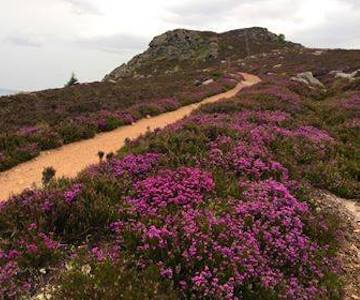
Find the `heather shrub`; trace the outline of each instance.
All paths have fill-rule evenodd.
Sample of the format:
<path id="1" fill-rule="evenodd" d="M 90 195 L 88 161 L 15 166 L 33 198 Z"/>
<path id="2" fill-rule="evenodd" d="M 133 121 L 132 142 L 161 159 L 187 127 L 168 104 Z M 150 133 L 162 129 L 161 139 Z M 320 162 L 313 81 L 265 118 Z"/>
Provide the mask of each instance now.
<path id="1" fill-rule="evenodd" d="M 109 116 L 106 121 L 106 126 L 105 126 L 101 129 L 105 131 L 110 131 L 115 129 L 123 125 L 124 125 L 123 121 L 115 117 L 111 116 Z"/>
<path id="2" fill-rule="evenodd" d="M 2 240 L 0 243 L 0 280 L 1 284 L 0 291 L 0 295 L 5 299 L 17 299 L 27 295 L 31 295 L 34 289 L 42 276 L 40 270 L 46 271 L 49 267 L 60 260 L 62 256 L 60 243 L 53 239 L 51 235 L 40 231 L 35 223 L 32 223 L 24 230 L 22 235 L 17 238 L 6 240 Z"/>
<path id="3" fill-rule="evenodd" d="M 23 162 L 31 159 L 39 155 L 40 151 L 40 150 L 36 144 L 32 143 L 33 144 L 26 144 L 14 150 L 13 154 L 12 152 L 12 157 L 15 161 L 19 162 Z"/>
<path id="4" fill-rule="evenodd" d="M 48 185 L 53 178 L 55 177 L 56 171 L 53 167 L 45 167 L 42 173 L 42 182 L 44 186 Z"/>
<path id="5" fill-rule="evenodd" d="M 196 297 L 220 298 L 249 297 L 249 299 L 263 298 L 270 293 L 274 298 L 303 299 L 319 296 L 326 292 L 315 283 L 324 278 L 323 272 L 331 274 L 333 269 L 331 265 L 324 256 L 323 249 L 309 239 L 304 233 L 305 224 L 309 211 L 309 207 L 292 196 L 283 184 L 271 180 L 242 185 L 246 188 L 242 194 L 243 200 L 217 200 L 228 202 L 225 210 L 218 213 L 202 206 L 207 202 L 201 195 L 201 184 L 208 182 L 205 186 L 209 192 L 214 188 L 209 176 L 204 182 L 192 177 L 199 171 L 192 169 L 193 175 L 181 177 L 169 186 L 171 179 L 177 176 L 164 174 L 148 179 L 136 187 L 136 197 L 127 199 L 133 208 L 120 210 L 120 220 L 112 225 L 120 247 L 124 250 L 134 253 L 142 262 L 159 265 L 162 278 L 173 280 L 175 286 L 185 298 Z M 165 197 L 161 198 L 157 190 L 165 191 Z M 170 200 L 168 208 L 164 202 L 165 198 Z M 176 188 L 179 183 L 188 188 Z M 328 228 L 324 227 L 317 229 L 325 232 Z M 174 194 L 175 189 L 183 192 L 180 194 Z M 145 193 L 144 186 L 150 193 Z M 175 209 L 180 204 L 182 209 Z"/>
<path id="6" fill-rule="evenodd" d="M 95 258 L 83 257 L 79 256 L 71 265 L 70 270 L 63 272 L 58 279 L 57 284 L 59 286 L 52 295 L 52 299 L 149 299 L 167 300 L 174 299 L 179 299 L 177 293 L 173 290 L 171 282 L 163 279 L 160 274 L 157 266 L 149 266 L 140 271 L 132 257 L 122 257 L 115 259 L 103 258 L 99 261 L 99 257 Z M 98 253 L 102 250 L 97 250 Z"/>
<path id="7" fill-rule="evenodd" d="M 155 115 L 160 114 L 161 112 L 160 108 L 153 104 L 142 104 L 137 107 L 137 109 L 138 111 L 141 116 L 144 117 L 148 115 L 152 116 Z"/>
<path id="8" fill-rule="evenodd" d="M 195 126 L 190 125 L 187 130 L 176 132 L 167 132 L 164 134 L 150 134 L 144 138 L 127 144 L 122 151 L 122 153 L 137 153 L 152 152 L 164 154 L 162 158 L 168 164 L 174 166 L 186 165 L 190 166 L 196 164 L 197 158 L 202 156 L 206 148 L 206 143 L 208 142 L 208 138 Z"/>
<path id="9" fill-rule="evenodd" d="M 58 133 L 54 131 L 50 128 L 46 126 L 42 127 L 25 127 L 20 130 L 19 135 L 23 137 L 26 141 L 28 143 L 36 143 L 41 150 L 46 150 L 56 148 L 62 145 L 62 140 Z"/>
<path id="10" fill-rule="evenodd" d="M 94 136 L 96 132 L 94 127 L 86 125 L 81 125 L 71 121 L 65 121 L 67 122 L 62 122 L 56 129 L 59 134 L 64 142 L 66 144 L 83 139 L 94 137 Z"/>

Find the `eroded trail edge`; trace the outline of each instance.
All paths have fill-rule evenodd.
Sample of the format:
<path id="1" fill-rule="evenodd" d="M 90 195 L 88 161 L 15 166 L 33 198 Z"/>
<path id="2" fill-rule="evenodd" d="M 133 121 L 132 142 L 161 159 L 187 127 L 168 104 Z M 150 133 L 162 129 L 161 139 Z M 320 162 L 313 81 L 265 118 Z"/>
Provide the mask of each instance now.
<path id="1" fill-rule="evenodd" d="M 243 73 L 239 73 L 244 77 L 244 81 L 238 83 L 236 87 L 228 91 L 205 99 L 197 103 L 182 107 L 177 110 L 146 119 L 142 119 L 131 125 L 127 126 L 123 126 L 113 131 L 96 135 L 94 138 L 73 143 L 54 150 L 43 152 L 37 158 L 21 164 L 7 171 L 0 173 L 0 201 L 6 199 L 13 194 L 17 194 L 30 187 L 41 184 L 42 171 L 46 167 L 52 166 L 56 171 L 57 177 L 74 177 L 82 170 L 88 166 L 98 162 L 97 151 L 114 152 L 121 148 L 127 138 L 134 139 L 147 132 L 149 129 L 162 128 L 183 118 L 203 104 L 215 102 L 219 100 L 233 97 L 243 88 L 261 82 L 260 78 L 254 75 Z"/>

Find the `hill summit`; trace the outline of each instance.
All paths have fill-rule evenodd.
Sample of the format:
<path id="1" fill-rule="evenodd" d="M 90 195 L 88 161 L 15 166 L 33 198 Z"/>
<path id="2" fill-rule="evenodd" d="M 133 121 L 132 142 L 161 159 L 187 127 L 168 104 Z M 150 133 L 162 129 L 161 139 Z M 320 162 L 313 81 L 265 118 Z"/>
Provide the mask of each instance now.
<path id="1" fill-rule="evenodd" d="M 302 47 L 301 45 L 286 41 L 282 35 L 278 35 L 269 31 L 268 29 L 259 27 L 251 27 L 253 28 L 238 29 L 222 33 L 218 33 L 207 31 L 199 31 L 183 29 L 177 29 L 166 32 L 156 37 L 151 41 L 147 50 L 131 59 L 127 64 L 123 64 L 114 70 L 103 79 L 116 81 L 127 77 L 138 77 L 151 76 L 160 73 L 170 73 L 175 72 L 196 66 L 199 67 L 219 63 L 252 55 L 286 47 Z"/>

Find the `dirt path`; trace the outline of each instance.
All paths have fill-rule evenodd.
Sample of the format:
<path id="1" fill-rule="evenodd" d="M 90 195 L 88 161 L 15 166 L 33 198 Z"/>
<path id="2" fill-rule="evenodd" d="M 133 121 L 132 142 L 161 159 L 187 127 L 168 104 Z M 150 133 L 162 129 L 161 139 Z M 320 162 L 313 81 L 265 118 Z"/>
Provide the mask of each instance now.
<path id="1" fill-rule="evenodd" d="M 344 241 L 339 252 L 339 257 L 342 262 L 343 277 L 344 283 L 344 300 L 360 300 L 360 220 L 360 202 L 340 198 L 328 192 L 323 191 L 314 199 L 318 209 L 338 215 L 342 221 L 341 230 L 344 235 Z"/>
<path id="2" fill-rule="evenodd" d="M 106 152 L 114 152 L 122 147 L 126 138 L 134 139 L 144 133 L 149 129 L 162 128 L 181 119 L 203 104 L 214 102 L 224 98 L 230 98 L 237 94 L 243 88 L 258 83 L 260 80 L 257 76 L 241 73 L 246 80 L 239 83 L 235 88 L 224 93 L 207 98 L 198 103 L 182 107 L 175 111 L 166 113 L 147 119 L 142 119 L 132 125 L 121 127 L 113 131 L 96 135 L 94 138 L 69 144 L 57 149 L 41 153 L 37 158 L 19 165 L 7 171 L 0 173 L 0 201 L 7 199 L 10 195 L 19 193 L 25 189 L 30 187 L 34 184 L 39 186 L 41 183 L 42 172 L 45 167 L 53 166 L 56 170 L 56 175 L 59 177 L 63 176 L 72 177 L 76 176 L 78 172 L 82 170 L 89 165 L 98 162 L 97 154 L 99 150 Z"/>

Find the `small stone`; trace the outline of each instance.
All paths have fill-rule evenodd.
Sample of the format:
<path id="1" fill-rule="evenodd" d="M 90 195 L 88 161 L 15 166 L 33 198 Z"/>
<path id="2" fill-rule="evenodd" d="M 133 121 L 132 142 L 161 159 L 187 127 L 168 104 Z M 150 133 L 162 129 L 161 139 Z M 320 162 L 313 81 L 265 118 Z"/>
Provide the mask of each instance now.
<path id="1" fill-rule="evenodd" d="M 321 56 L 324 52 L 324 50 L 318 50 L 312 53 L 312 54 L 316 56 Z"/>
<path id="2" fill-rule="evenodd" d="M 203 85 L 207 85 L 210 84 L 214 82 L 214 79 L 209 79 L 205 81 L 201 84 Z"/>

